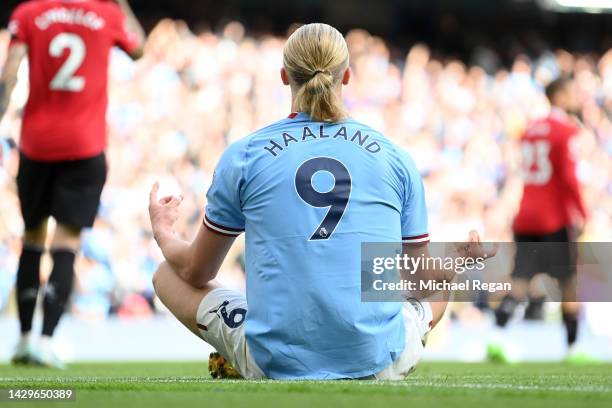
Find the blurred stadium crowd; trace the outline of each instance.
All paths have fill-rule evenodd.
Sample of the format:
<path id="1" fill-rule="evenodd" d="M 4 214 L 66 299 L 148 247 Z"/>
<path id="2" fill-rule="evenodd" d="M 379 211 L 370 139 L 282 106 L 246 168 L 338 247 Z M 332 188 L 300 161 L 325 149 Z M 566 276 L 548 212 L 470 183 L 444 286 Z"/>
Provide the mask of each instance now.
<path id="1" fill-rule="evenodd" d="M 162 20 L 150 33 L 144 58 L 135 64 L 118 51 L 112 57 L 110 89 L 108 158 L 110 171 L 99 217 L 92 231 L 88 231 L 77 267 L 78 280 L 72 307 L 73 314 L 89 319 L 103 319 L 111 313 L 128 316 L 149 316 L 157 307 L 152 295 L 151 276 L 161 256 L 151 237 L 146 209 L 148 192 L 154 180 L 159 179 L 167 192 L 181 192 L 185 197 L 179 229 L 187 239 L 193 236 L 201 221 L 205 197 L 216 162 L 228 144 L 262 126 L 287 115 L 290 95 L 279 79 L 284 38 L 273 37 L 249 38 L 240 23 L 228 23 L 219 35 L 208 31 L 194 35 L 183 21 Z M 345 104 L 354 117 L 380 130 L 411 154 L 425 178 L 430 214 L 430 231 L 433 241 L 463 240 L 468 230 L 477 228 L 487 241 L 511 241 L 510 225 L 521 195 L 517 139 L 530 119 L 546 115 L 549 108 L 542 89 L 547 82 L 561 74 L 574 74 L 582 106 L 578 115 L 584 125 L 575 145 L 579 160 L 579 172 L 591 218 L 584 231 L 583 240 L 606 241 L 612 239 L 612 49 L 603 55 L 575 55 L 562 50 L 549 50 L 536 57 L 517 56 L 511 67 L 488 74 L 481 68 L 450 58 L 434 58 L 425 44 L 414 44 L 402 61 L 393 59 L 385 41 L 362 30 L 351 30 L 347 35 L 354 73 L 351 85 L 345 89 Z M 18 141 L 21 108 L 27 96 L 27 70 L 23 70 L 7 116 L 0 125 L 2 144 L 0 182 L 0 310 L 15 307 L 8 300 L 14 283 L 22 228 L 14 178 L 17 170 L 18 152 L 9 146 L 8 137 Z M 221 280 L 233 287 L 241 287 L 240 244 L 222 269 Z M 9 34 L 0 31 L 0 61 L 4 60 Z"/>

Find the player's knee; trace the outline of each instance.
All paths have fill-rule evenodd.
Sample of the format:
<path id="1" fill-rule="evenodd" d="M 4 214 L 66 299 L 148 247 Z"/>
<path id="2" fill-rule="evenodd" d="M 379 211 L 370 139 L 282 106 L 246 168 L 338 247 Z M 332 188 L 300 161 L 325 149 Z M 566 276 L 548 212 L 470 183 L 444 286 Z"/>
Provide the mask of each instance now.
<path id="1" fill-rule="evenodd" d="M 152 282 L 153 288 L 156 294 L 158 294 L 158 289 L 159 273 L 159 269 L 157 269 L 154 273 L 152 277 Z"/>
<path id="2" fill-rule="evenodd" d="M 566 301 L 562 301 L 561 306 L 563 316 L 578 316 L 580 309 L 580 304 L 577 302 Z"/>

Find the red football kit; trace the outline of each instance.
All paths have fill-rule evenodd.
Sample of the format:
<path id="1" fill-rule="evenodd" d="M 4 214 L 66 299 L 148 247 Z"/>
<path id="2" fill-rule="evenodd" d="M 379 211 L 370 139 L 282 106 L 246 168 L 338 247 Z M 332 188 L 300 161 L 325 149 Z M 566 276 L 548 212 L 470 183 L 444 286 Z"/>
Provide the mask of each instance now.
<path id="1" fill-rule="evenodd" d="M 108 99 L 107 92 L 109 54 L 112 47 L 117 46 L 130 53 L 138 47 L 138 37 L 127 30 L 125 16 L 117 4 L 113 2 L 90 0 L 32 0 L 18 6 L 11 17 L 9 27 L 12 36 L 11 45 L 27 44 L 29 64 L 29 96 L 25 109 L 21 133 L 20 150 L 30 159 L 42 161 L 58 161 L 82 159 L 95 156 L 103 152 L 106 146 L 106 112 Z"/>
<path id="2" fill-rule="evenodd" d="M 586 212 L 582 199 L 576 174 L 576 164 L 571 147 L 572 139 L 579 130 L 571 119 L 561 110 L 554 109 L 547 118 L 533 122 L 527 129 L 521 139 L 522 167 L 524 184 L 523 195 L 518 213 L 514 221 L 513 229 L 516 234 L 529 234 L 542 235 L 556 232 L 572 224 L 572 213 L 577 212 L 586 219 Z"/>

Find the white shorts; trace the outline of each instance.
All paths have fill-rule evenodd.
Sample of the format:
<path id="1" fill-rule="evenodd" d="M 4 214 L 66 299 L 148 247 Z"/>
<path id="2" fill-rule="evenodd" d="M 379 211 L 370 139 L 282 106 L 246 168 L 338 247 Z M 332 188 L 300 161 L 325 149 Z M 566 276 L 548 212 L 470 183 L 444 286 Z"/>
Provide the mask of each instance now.
<path id="1" fill-rule="evenodd" d="M 245 379 L 261 379 L 266 378 L 264 373 L 257 365 L 249 350 L 244 331 L 244 320 L 248 309 L 245 296 L 238 292 L 223 288 L 219 288 L 211 291 L 200 303 L 197 313 L 197 323 L 202 339 L 216 349 Z M 412 371 L 423 355 L 425 339 L 431 327 L 432 317 L 432 311 L 429 303 L 412 300 L 404 303 L 403 312 L 406 334 L 404 351 L 398 359 L 385 369 L 373 376 L 377 379 L 384 380 L 401 380 Z"/>

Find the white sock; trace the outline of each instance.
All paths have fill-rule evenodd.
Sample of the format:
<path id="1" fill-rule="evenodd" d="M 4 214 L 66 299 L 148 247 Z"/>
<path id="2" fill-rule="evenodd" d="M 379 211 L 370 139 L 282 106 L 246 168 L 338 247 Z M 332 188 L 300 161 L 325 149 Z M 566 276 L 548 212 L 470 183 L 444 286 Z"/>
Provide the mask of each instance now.
<path id="1" fill-rule="evenodd" d="M 19 340 L 18 347 L 24 347 L 30 344 L 31 336 L 31 332 L 25 332 L 27 333 L 22 333 Z"/>
<path id="2" fill-rule="evenodd" d="M 40 338 L 39 343 L 41 351 L 45 353 L 50 352 L 52 352 L 53 348 L 52 347 L 52 337 L 44 335 L 43 334 Z"/>

